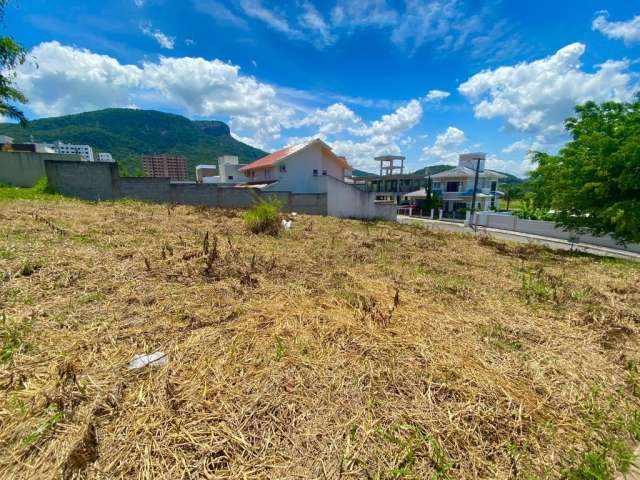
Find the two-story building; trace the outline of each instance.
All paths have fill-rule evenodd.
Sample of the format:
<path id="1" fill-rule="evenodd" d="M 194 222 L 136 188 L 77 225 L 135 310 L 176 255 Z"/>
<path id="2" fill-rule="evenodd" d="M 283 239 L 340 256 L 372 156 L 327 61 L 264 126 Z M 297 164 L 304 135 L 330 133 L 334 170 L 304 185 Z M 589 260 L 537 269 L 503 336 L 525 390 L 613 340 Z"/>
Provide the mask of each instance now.
<path id="1" fill-rule="evenodd" d="M 239 171 L 247 177 L 249 184 L 278 184 L 274 187 L 281 191 L 290 191 L 294 193 L 324 193 L 326 182 L 320 181 L 318 177 L 330 177 L 343 183 L 345 175 L 351 168 L 344 157 L 336 155 L 328 144 L 319 139 L 284 148 L 240 168 Z"/>
<path id="2" fill-rule="evenodd" d="M 433 191 L 441 197 L 443 204 L 443 211 L 450 215 L 463 210 L 470 210 L 472 206 L 472 201 L 474 194 L 474 186 L 476 171 L 478 169 L 478 183 L 476 193 L 476 210 L 480 211 L 499 208 L 499 201 L 502 194 L 498 189 L 499 181 L 507 176 L 485 168 L 486 157 L 484 153 L 468 153 L 459 155 L 459 162 L 457 167 L 431 176 Z"/>

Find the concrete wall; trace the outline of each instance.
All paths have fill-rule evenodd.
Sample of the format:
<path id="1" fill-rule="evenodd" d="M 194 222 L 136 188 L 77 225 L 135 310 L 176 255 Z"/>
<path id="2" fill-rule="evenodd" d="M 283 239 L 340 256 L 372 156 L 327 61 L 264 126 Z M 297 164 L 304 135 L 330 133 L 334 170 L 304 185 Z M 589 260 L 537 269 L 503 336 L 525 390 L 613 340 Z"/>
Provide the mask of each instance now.
<path id="1" fill-rule="evenodd" d="M 75 161 L 59 161 L 45 160 L 45 171 L 51 188 L 64 195 L 76 197 L 88 200 L 109 200 L 117 197 L 114 182 L 118 175 L 116 163 Z"/>
<path id="2" fill-rule="evenodd" d="M 375 201 L 376 192 L 364 192 L 351 185 L 329 176 L 321 176 L 319 177 L 312 177 L 319 183 L 324 183 L 323 189 L 327 192 L 327 214 L 332 216 L 344 218 L 372 218 L 390 220 L 395 221 L 397 217 L 397 208 L 395 204 L 377 203 Z"/>
<path id="3" fill-rule="evenodd" d="M 497 214 L 491 213 L 481 212 L 476 215 L 476 224 L 485 227 L 512 231 L 568 240 L 572 240 L 577 243 L 584 243 L 606 247 L 626 250 L 631 252 L 640 253 L 640 244 L 628 244 L 624 247 L 616 242 L 612 237 L 608 235 L 600 237 L 596 237 L 588 234 L 579 235 L 556 226 L 554 222 L 544 221 L 524 220 L 518 218 L 514 215 Z"/>
<path id="4" fill-rule="evenodd" d="M 22 187 L 32 187 L 37 181 L 46 176 L 45 166 L 44 161 L 47 159 L 63 161 L 81 161 L 80 155 L 66 155 L 45 153 L 23 152 L 0 152 L 0 184 L 10 185 Z"/>
<path id="5" fill-rule="evenodd" d="M 263 192 L 258 189 L 225 187 L 213 184 L 202 184 L 191 182 L 171 182 L 168 178 L 146 177 L 120 177 L 115 163 L 45 161 L 45 172 L 53 189 L 63 194 L 89 200 L 104 200 L 125 198 L 156 203 L 170 203 L 227 208 L 249 208 L 261 200 L 278 199 L 283 203 L 283 211 L 323 215 L 327 215 L 327 194 L 298 194 L 290 192 Z"/>

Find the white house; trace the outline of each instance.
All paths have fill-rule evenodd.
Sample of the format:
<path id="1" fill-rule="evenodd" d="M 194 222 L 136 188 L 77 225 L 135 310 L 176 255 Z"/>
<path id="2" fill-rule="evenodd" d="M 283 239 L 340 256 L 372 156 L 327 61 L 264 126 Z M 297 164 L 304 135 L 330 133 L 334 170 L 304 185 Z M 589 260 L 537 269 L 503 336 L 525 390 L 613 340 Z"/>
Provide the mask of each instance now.
<path id="1" fill-rule="evenodd" d="M 448 212 L 455 212 L 462 209 L 471 209 L 476 171 L 478 169 L 478 184 L 476 192 L 476 210 L 481 211 L 499 207 L 499 200 L 502 193 L 498 191 L 499 180 L 507 177 L 497 172 L 485 169 L 485 153 L 469 153 L 459 155 L 459 163 L 457 167 L 431 176 L 433 192 L 439 194 L 443 201 L 443 211 Z"/>
<path id="2" fill-rule="evenodd" d="M 273 184 L 277 182 L 271 189 L 296 193 L 324 193 L 326 189 L 326 182 L 318 181 L 318 177 L 330 177 L 344 183 L 345 174 L 352 170 L 344 157 L 336 155 L 328 144 L 319 139 L 315 139 L 304 143 L 284 148 L 240 168 L 240 172 L 246 175 L 252 184 Z"/>
<path id="3" fill-rule="evenodd" d="M 396 215 L 396 205 L 375 203 L 375 193 L 362 191 L 350 183 L 345 182 L 345 174 L 352 171 L 345 157 L 336 155 L 328 145 L 318 138 L 304 143 L 284 148 L 243 167 L 239 170 L 248 177 L 249 181 L 246 186 L 259 188 L 266 192 L 290 192 L 296 194 L 326 194 L 326 211 L 329 216 L 355 218 L 382 218 L 395 221 Z"/>

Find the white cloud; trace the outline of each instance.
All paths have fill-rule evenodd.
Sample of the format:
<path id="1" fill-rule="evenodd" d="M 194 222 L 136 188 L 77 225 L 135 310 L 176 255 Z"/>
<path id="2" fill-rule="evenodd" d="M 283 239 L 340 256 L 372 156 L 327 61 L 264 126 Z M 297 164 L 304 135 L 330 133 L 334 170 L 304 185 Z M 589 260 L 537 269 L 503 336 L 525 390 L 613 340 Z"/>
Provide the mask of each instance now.
<path id="1" fill-rule="evenodd" d="M 370 137 L 384 135 L 394 135 L 413 127 L 421 120 L 423 112 L 422 106 L 419 101 L 414 99 L 408 102 L 407 104 L 400 107 L 393 113 L 383 115 L 381 119 L 373 122 L 370 125 L 352 129 L 350 130 L 354 135 Z"/>
<path id="2" fill-rule="evenodd" d="M 485 165 L 487 169 L 508 173 L 522 177 L 526 175 L 534 166 L 529 156 L 525 157 L 525 161 L 507 160 L 498 158 L 495 154 L 491 154 L 486 156 L 486 161 Z"/>
<path id="3" fill-rule="evenodd" d="M 393 31 L 391 39 L 396 44 L 413 52 L 420 48 L 424 43 L 438 39 L 442 42 L 442 47 L 449 49 L 454 41 L 453 29 L 457 23 L 462 21 L 462 12 L 457 0 L 432 1 L 418 0 L 406 0 L 406 12 L 400 17 L 400 21 Z"/>
<path id="4" fill-rule="evenodd" d="M 303 13 L 299 16 L 299 22 L 301 26 L 312 33 L 315 38 L 314 42 L 318 48 L 322 48 L 331 45 L 336 42 L 336 37 L 332 32 L 330 27 L 326 22 L 322 15 L 310 1 L 305 0 L 302 4 Z"/>
<path id="5" fill-rule="evenodd" d="M 350 28 L 365 26 L 386 26 L 393 25 L 397 22 L 398 16 L 397 12 L 387 5 L 386 0 L 340 0 L 332 10 L 331 17 L 334 25 Z"/>
<path id="6" fill-rule="evenodd" d="M 319 133 L 323 135 L 334 134 L 345 131 L 350 128 L 355 128 L 362 125 L 362 119 L 342 103 L 337 103 L 331 105 L 325 109 L 318 109 L 301 120 L 294 125 L 296 127 L 315 125 L 319 127 Z"/>
<path id="7" fill-rule="evenodd" d="M 245 30 L 249 29 L 248 23 L 242 18 L 218 1 L 214 0 L 193 0 L 193 4 L 196 11 L 203 13 L 209 16 L 218 24 L 229 25 Z"/>
<path id="8" fill-rule="evenodd" d="M 64 46 L 55 41 L 41 44 L 32 49 L 31 54 L 37 64 L 28 62 L 17 69 L 17 84 L 30 100 L 29 107 L 37 115 L 46 117 L 79 112 L 101 108 L 132 105 L 134 101 L 129 90 L 139 86 L 143 75 L 142 69 L 134 65 L 122 65 L 114 58 L 93 53 L 87 50 Z"/>
<path id="9" fill-rule="evenodd" d="M 445 91 L 439 90 L 431 90 L 425 95 L 424 100 L 428 102 L 436 102 L 445 99 L 450 96 L 450 93 Z"/>
<path id="10" fill-rule="evenodd" d="M 140 29 L 144 35 L 154 39 L 162 48 L 171 50 L 174 49 L 175 41 L 175 37 L 171 37 L 163 33 L 157 29 L 154 30 L 151 23 L 145 23 L 140 26 Z"/>
<path id="11" fill-rule="evenodd" d="M 139 8 L 143 7 L 145 3 L 145 0 L 133 0 L 133 3 Z"/>
<path id="12" fill-rule="evenodd" d="M 460 148 L 466 141 L 465 132 L 455 127 L 449 126 L 446 131 L 438 135 L 433 145 L 424 148 L 422 152 L 423 158 L 432 161 L 448 164 L 453 164 L 457 163 L 458 156 Z"/>
<path id="13" fill-rule="evenodd" d="M 575 105 L 587 101 L 626 100 L 631 98 L 633 90 L 632 77 L 628 71 L 629 61 L 608 61 L 598 66 L 594 74 L 582 71 L 580 60 L 586 48 L 583 44 L 575 43 L 562 48 L 549 57 L 531 62 L 523 62 L 513 66 L 505 66 L 492 70 L 485 70 L 473 76 L 459 86 L 459 91 L 473 103 L 476 118 L 504 118 L 508 126 L 517 131 L 555 135 L 563 133 L 563 120 L 573 113 Z"/>
<path id="14" fill-rule="evenodd" d="M 631 19 L 626 21 L 610 22 L 608 19 L 609 12 L 603 11 L 593 20 L 592 29 L 600 32 L 611 39 L 619 39 L 623 40 L 627 46 L 640 41 L 640 15 L 636 16 Z"/>
<path id="15" fill-rule="evenodd" d="M 503 149 L 502 150 L 503 153 L 513 153 L 519 151 L 526 151 L 530 150 L 531 146 L 531 143 L 525 140 L 520 140 L 513 143 L 507 147 Z"/>
<path id="16" fill-rule="evenodd" d="M 263 22 L 273 29 L 294 38 L 302 38 L 303 36 L 301 32 L 295 28 L 291 27 L 284 14 L 263 6 L 261 0 L 240 0 L 240 5 L 246 15 Z"/>
<path id="17" fill-rule="evenodd" d="M 374 160 L 376 156 L 384 155 L 388 154 L 397 155 L 401 154 L 401 150 L 396 143 L 385 137 L 374 137 L 361 142 L 349 139 L 345 140 L 336 140 L 329 142 L 333 150 L 336 154 L 345 156 L 351 165 L 357 168 L 373 168 L 376 164 Z"/>
<path id="18" fill-rule="evenodd" d="M 141 66 L 120 64 L 115 58 L 63 45 L 57 42 L 47 42 L 36 46 L 31 52 L 37 63 L 26 63 L 18 68 L 17 84 L 30 99 L 29 107 L 37 116 L 53 116 L 111 107 L 126 107 L 148 103 L 173 108 L 195 116 L 227 116 L 239 136 L 251 137 L 254 144 L 265 146 L 272 138 L 278 138 L 284 125 L 288 123 L 294 112 L 292 108 L 280 104 L 274 87 L 260 82 L 250 76 L 241 75 L 239 67 L 217 60 L 207 60 L 200 58 L 162 58 L 157 62 L 146 62 Z"/>

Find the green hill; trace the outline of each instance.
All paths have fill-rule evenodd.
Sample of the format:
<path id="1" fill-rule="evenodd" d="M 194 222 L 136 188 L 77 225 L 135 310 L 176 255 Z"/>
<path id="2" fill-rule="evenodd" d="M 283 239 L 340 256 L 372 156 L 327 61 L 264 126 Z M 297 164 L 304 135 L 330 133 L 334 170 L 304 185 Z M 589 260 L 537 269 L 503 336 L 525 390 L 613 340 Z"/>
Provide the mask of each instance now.
<path id="1" fill-rule="evenodd" d="M 455 168 L 455 166 L 449 165 L 434 165 L 432 166 L 424 167 L 414 172 L 414 174 L 423 175 L 432 175 Z M 524 182 L 525 180 L 512 174 L 495 170 L 498 173 L 505 175 L 507 178 L 500 180 L 500 184 L 516 184 Z"/>
<path id="2" fill-rule="evenodd" d="M 149 110 L 123 109 L 105 109 L 97 111 L 65 116 L 39 119 L 31 122 L 29 127 L 25 129 L 15 124 L 0 124 L 0 134 L 13 137 L 16 143 L 27 142 L 32 138 L 36 142 L 52 142 L 59 140 L 66 143 L 85 144 L 92 146 L 95 152 L 111 152 L 114 158 L 130 174 L 139 174 L 141 170 L 141 155 L 146 154 L 160 154 L 169 153 L 184 156 L 188 161 L 188 171 L 191 178 L 195 178 L 195 166 L 199 164 L 217 164 L 217 157 L 223 155 L 237 155 L 242 163 L 249 163 L 265 155 L 264 151 L 254 148 L 231 137 L 228 125 L 218 121 L 192 121 L 182 116 Z"/>

